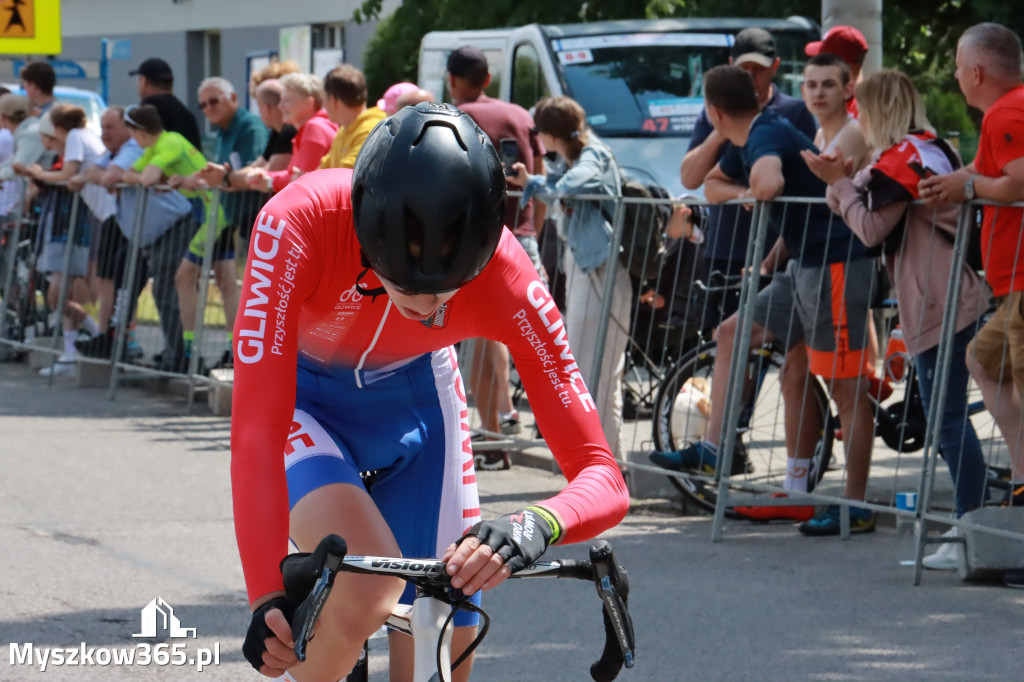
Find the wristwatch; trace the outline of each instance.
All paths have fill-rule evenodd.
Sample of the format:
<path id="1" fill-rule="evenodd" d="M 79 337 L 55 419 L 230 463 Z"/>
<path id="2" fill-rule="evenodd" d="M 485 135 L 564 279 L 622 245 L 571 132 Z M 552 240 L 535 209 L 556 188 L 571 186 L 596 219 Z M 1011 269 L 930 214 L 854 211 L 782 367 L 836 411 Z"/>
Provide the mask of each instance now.
<path id="1" fill-rule="evenodd" d="M 974 184 L 978 175 L 973 174 L 968 177 L 963 188 L 963 193 L 966 200 L 974 200 L 976 196 Z"/>
<path id="2" fill-rule="evenodd" d="M 225 188 L 230 188 L 230 175 L 232 171 L 230 164 L 225 164 L 225 171 L 224 175 L 222 179 L 222 186 Z"/>

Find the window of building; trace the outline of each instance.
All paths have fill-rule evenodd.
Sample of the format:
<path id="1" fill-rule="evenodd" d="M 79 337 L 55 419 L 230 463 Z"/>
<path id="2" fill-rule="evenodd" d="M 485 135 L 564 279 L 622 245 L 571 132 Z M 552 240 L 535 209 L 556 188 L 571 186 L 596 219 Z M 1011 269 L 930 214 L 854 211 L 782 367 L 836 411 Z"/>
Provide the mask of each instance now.
<path id="1" fill-rule="evenodd" d="M 311 37 L 312 49 L 344 49 L 344 24 L 340 22 L 335 23 L 315 24 L 311 26 Z"/>

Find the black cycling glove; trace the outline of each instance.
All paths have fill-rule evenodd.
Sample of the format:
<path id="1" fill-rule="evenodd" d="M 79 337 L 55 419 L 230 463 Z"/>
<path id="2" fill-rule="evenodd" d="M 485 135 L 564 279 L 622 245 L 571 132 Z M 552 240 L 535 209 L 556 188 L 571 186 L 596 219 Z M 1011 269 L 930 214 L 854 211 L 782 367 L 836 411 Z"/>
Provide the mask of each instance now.
<path id="1" fill-rule="evenodd" d="M 265 639 L 277 636 L 267 625 L 265 620 L 266 614 L 269 610 L 276 608 L 280 609 L 289 623 L 292 621 L 295 604 L 288 598 L 283 596 L 270 599 L 254 611 L 242 648 L 244 656 L 257 672 L 264 665 L 263 656 L 266 649 Z"/>
<path id="2" fill-rule="evenodd" d="M 557 541 L 561 535 L 561 529 L 553 514 L 544 508 L 534 506 L 488 521 L 477 523 L 463 537 L 477 536 L 482 545 L 487 544 L 496 554 L 500 555 L 513 573 L 530 565 L 540 558 L 549 545 Z"/>

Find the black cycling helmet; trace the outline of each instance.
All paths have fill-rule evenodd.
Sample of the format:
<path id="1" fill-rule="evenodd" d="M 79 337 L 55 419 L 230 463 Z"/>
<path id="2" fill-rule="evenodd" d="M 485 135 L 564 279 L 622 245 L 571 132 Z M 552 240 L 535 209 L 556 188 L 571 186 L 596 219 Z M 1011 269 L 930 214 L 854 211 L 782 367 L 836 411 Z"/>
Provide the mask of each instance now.
<path id="1" fill-rule="evenodd" d="M 506 182 L 501 163 L 491 142 L 469 115 L 447 104 L 423 103 L 405 108 L 377 125 L 364 143 L 355 164 L 352 185 L 352 200 L 355 229 L 365 259 L 375 272 L 404 291 L 419 293 L 438 293 L 455 290 L 479 274 L 494 253 L 503 228 Z"/>

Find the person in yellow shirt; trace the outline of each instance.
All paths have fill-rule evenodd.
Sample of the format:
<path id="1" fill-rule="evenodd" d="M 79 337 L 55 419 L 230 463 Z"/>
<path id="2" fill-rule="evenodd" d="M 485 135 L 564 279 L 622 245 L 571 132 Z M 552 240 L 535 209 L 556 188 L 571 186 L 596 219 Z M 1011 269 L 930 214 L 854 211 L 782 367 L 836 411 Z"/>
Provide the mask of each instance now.
<path id="1" fill-rule="evenodd" d="M 326 95 L 325 108 L 329 119 L 339 126 L 328 154 L 323 157 L 319 168 L 353 168 L 359 151 L 364 141 L 379 121 L 388 115 L 378 107 L 366 108 L 367 88 L 365 77 L 362 72 L 354 67 L 342 64 L 332 70 L 325 79 L 323 84 Z"/>

